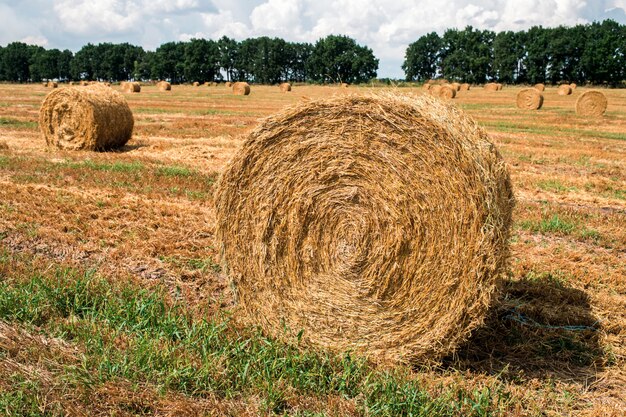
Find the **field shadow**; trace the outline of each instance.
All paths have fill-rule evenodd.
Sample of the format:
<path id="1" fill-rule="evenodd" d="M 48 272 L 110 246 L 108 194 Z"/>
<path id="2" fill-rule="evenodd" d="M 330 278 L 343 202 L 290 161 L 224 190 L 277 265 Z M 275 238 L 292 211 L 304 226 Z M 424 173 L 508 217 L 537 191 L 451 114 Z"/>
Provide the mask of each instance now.
<path id="1" fill-rule="evenodd" d="M 501 295 L 490 310 L 483 326 L 474 331 L 472 337 L 453 354 L 443 360 L 443 368 L 492 374 L 508 380 L 517 379 L 522 375 L 529 377 L 583 382 L 594 378 L 604 362 L 604 353 L 599 341 L 600 322 L 592 314 L 588 296 L 585 292 L 568 286 L 560 281 L 552 279 L 505 280 Z"/>

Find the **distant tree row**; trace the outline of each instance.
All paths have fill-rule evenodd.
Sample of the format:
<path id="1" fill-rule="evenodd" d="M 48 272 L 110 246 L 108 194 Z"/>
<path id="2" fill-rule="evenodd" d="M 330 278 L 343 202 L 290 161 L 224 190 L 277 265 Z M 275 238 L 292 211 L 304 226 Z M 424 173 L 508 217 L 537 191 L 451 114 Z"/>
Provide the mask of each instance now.
<path id="1" fill-rule="evenodd" d="M 626 27 L 610 19 L 602 22 L 570 27 L 545 28 L 536 26 L 524 31 L 517 32 L 507 31 L 497 33 L 487 30 L 477 30 L 469 26 L 463 30 L 449 29 L 441 36 L 434 32 L 421 37 L 407 48 L 402 67 L 408 80 L 425 80 L 438 77 L 474 83 L 482 83 L 488 80 L 496 80 L 506 83 L 555 83 L 562 81 L 599 84 L 604 83 L 615 85 L 626 81 Z"/>
<path id="2" fill-rule="evenodd" d="M 99 80 L 114 81 L 160 79 L 178 83 L 228 80 L 264 83 L 275 83 L 283 81 L 338 82 L 364 82 L 376 77 L 379 62 L 370 48 L 358 45 L 355 40 L 345 36 L 329 35 L 313 44 L 287 42 L 283 39 L 264 37 L 248 39 L 238 42 L 225 36 L 218 40 L 196 39 L 186 42 L 171 42 L 163 44 L 154 51 L 146 51 L 141 47 L 125 43 L 120 44 L 102 43 L 96 45 L 89 43 L 74 54 L 68 50 L 48 49 L 16 42 L 0 48 L 0 81 L 25 82 L 53 79 L 62 80 Z"/>

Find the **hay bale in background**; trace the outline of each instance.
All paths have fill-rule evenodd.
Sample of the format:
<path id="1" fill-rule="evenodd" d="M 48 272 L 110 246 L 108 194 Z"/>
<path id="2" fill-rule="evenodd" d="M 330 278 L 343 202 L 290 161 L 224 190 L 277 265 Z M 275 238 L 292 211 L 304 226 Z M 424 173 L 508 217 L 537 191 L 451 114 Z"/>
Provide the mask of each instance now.
<path id="1" fill-rule="evenodd" d="M 251 90 L 249 84 L 246 82 L 237 82 L 233 84 L 232 89 L 232 90 L 235 95 L 249 95 Z"/>
<path id="2" fill-rule="evenodd" d="M 58 88 L 58 83 L 53 81 L 49 81 L 48 83 L 47 81 L 47 87 L 50 88 Z"/>
<path id="3" fill-rule="evenodd" d="M 200 85 L 200 83 L 196 81 L 197 82 L 193 82 L 193 86 L 195 87 L 199 87 Z"/>
<path id="4" fill-rule="evenodd" d="M 457 82 L 453 82 L 455 83 L 451 83 L 450 85 L 455 91 L 459 91 L 460 89 L 461 84 Z"/>
<path id="5" fill-rule="evenodd" d="M 233 84 L 232 82 L 226 82 L 225 85 L 227 88 L 231 88 Z"/>
<path id="6" fill-rule="evenodd" d="M 157 87 L 159 91 L 171 91 L 171 85 L 169 82 L 165 81 L 161 81 L 157 83 Z"/>
<path id="7" fill-rule="evenodd" d="M 39 122 L 40 130 L 48 145 L 67 150 L 107 150 L 121 147 L 131 138 L 134 124 L 133 115 L 123 95 L 116 91 L 103 85 L 98 84 L 84 87 L 70 87 L 53 91 L 46 96 L 41 107 L 39 115 Z"/>
<path id="8" fill-rule="evenodd" d="M 517 95 L 516 101 L 517 107 L 521 109 L 532 110 L 537 110 L 541 108 L 543 103 L 543 96 L 540 91 L 534 88 L 527 88 L 519 91 Z"/>
<path id="9" fill-rule="evenodd" d="M 539 84 L 535 84 L 534 88 L 540 92 L 543 92 L 545 89 L 545 85 L 542 83 L 537 83 Z"/>
<path id="10" fill-rule="evenodd" d="M 432 84 L 430 90 L 429 88 L 429 92 L 432 96 L 439 97 L 439 96 L 441 92 L 442 86 L 438 84 Z"/>
<path id="11" fill-rule="evenodd" d="M 466 83 L 462 83 L 464 84 L 461 84 L 459 90 L 462 91 L 469 91 L 470 89 L 470 84 Z"/>
<path id="12" fill-rule="evenodd" d="M 484 90 L 489 91 L 498 91 L 498 87 L 496 83 L 486 83 L 484 86 Z"/>
<path id="13" fill-rule="evenodd" d="M 279 86 L 281 92 L 290 92 L 292 88 L 290 83 L 284 82 L 286 83 L 281 83 Z"/>
<path id="14" fill-rule="evenodd" d="M 497 91 L 501 91 L 503 87 L 504 86 L 500 83 L 496 83 Z"/>
<path id="15" fill-rule="evenodd" d="M 606 96 L 602 92 L 595 90 L 590 90 L 579 96 L 575 104 L 575 110 L 578 115 L 585 116 L 602 116 L 606 110 L 608 103 Z"/>
<path id="16" fill-rule="evenodd" d="M 577 84 L 575 83 L 570 83 L 569 85 L 572 90 L 575 90 L 577 88 Z"/>
<path id="17" fill-rule="evenodd" d="M 565 84 L 561 85 L 560 85 L 557 90 L 558 95 L 570 95 L 572 94 L 572 90 L 570 86 Z"/>
<path id="18" fill-rule="evenodd" d="M 84 81 L 80 81 L 79 85 L 82 86 L 86 86 L 90 84 L 87 81 L 83 80 Z"/>
<path id="19" fill-rule="evenodd" d="M 438 95 L 438 97 L 445 99 L 453 99 L 456 95 L 456 88 L 455 88 L 451 85 L 442 85 L 439 90 Z"/>
<path id="20" fill-rule="evenodd" d="M 349 84 L 347 83 L 340 83 L 340 87 L 343 88 L 348 88 L 349 86 Z"/>
<path id="21" fill-rule="evenodd" d="M 141 90 L 141 85 L 137 82 L 123 82 L 120 84 L 123 92 L 128 93 L 139 93 Z"/>
<path id="22" fill-rule="evenodd" d="M 303 329 L 301 343 L 341 352 L 350 350 L 379 361 L 398 361 L 416 358 L 436 359 L 456 348 L 484 318 L 506 262 L 513 196 L 506 165 L 483 129 L 455 107 L 425 95 L 415 97 L 388 94 L 377 96 L 345 96 L 299 103 L 264 121 L 249 134 L 241 149 L 225 169 L 216 187 L 217 237 L 221 244 L 222 262 L 233 283 L 243 321 L 261 326 L 268 334 L 293 341 L 283 330 L 290 329 L 294 334 Z"/>
<path id="23" fill-rule="evenodd" d="M 428 91 L 432 88 L 432 84 L 431 84 L 427 82 L 423 84 L 422 89 Z"/>

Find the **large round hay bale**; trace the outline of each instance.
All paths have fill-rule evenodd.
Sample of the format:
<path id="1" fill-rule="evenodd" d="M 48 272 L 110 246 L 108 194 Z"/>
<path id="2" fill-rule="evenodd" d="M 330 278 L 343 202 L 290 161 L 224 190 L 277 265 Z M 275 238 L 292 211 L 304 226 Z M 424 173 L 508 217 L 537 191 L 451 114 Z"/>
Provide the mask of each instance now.
<path id="1" fill-rule="evenodd" d="M 456 107 L 426 95 L 414 97 L 386 95 L 376 96 L 345 96 L 302 102 L 265 120 L 249 134 L 241 149 L 227 166 L 216 187 L 217 234 L 224 268 L 231 278 L 240 310 L 241 321 L 259 325 L 272 336 L 294 340 L 284 329 L 301 334 L 302 343 L 341 352 L 351 350 L 381 362 L 415 359 L 437 359 L 451 351 L 482 323 L 507 259 L 513 197 L 507 166 L 483 129 Z"/>
<path id="2" fill-rule="evenodd" d="M 466 83 L 462 83 L 464 84 L 461 84 L 459 90 L 462 91 L 469 91 L 470 89 L 470 84 Z"/>
<path id="3" fill-rule="evenodd" d="M 570 83 L 569 85 L 572 90 L 575 90 L 577 88 L 577 84 L 575 83 Z"/>
<path id="4" fill-rule="evenodd" d="M 521 109 L 532 110 L 537 110 L 541 108 L 543 103 L 543 95 L 537 89 L 533 88 L 527 88 L 519 91 L 516 99 L 517 107 Z"/>
<path id="5" fill-rule="evenodd" d="M 58 83 L 53 81 L 48 81 L 46 85 L 47 85 L 48 88 L 58 88 Z"/>
<path id="6" fill-rule="evenodd" d="M 438 97 L 445 99 L 453 99 L 456 95 L 456 91 L 457 91 L 455 87 L 451 85 L 442 85 L 438 93 Z"/>
<path id="7" fill-rule="evenodd" d="M 232 89 L 234 94 L 237 95 L 249 95 L 250 93 L 250 87 L 248 83 L 244 82 L 237 82 L 233 84 Z"/>
<path id="8" fill-rule="evenodd" d="M 438 97 L 441 91 L 442 86 L 438 84 L 431 84 L 431 88 L 429 89 L 429 93 L 433 96 Z"/>
<path id="9" fill-rule="evenodd" d="M 534 88 L 540 92 L 546 91 L 545 90 L 545 85 L 542 83 L 539 83 L 535 84 Z"/>
<path id="10" fill-rule="evenodd" d="M 498 91 L 498 87 L 496 83 L 486 83 L 484 86 L 484 90 L 489 91 Z"/>
<path id="11" fill-rule="evenodd" d="M 104 85 L 97 84 L 84 87 L 70 87 L 53 91 L 47 95 L 42 104 L 39 115 L 39 123 L 40 129 L 48 145 L 67 150 L 106 150 L 121 147 L 131 138 L 134 124 L 133 115 L 123 95 Z"/>
<path id="12" fill-rule="evenodd" d="M 161 81 L 157 83 L 157 87 L 159 91 L 171 91 L 171 85 L 169 82 L 165 81 Z"/>
<path id="13" fill-rule="evenodd" d="M 576 114 L 584 116 L 602 116 L 606 110 L 608 102 L 606 96 L 602 92 L 595 90 L 590 90 L 580 95 L 576 101 L 575 106 Z"/>
<path id="14" fill-rule="evenodd" d="M 284 82 L 286 83 L 281 83 L 279 86 L 281 92 L 290 92 L 292 88 L 290 83 Z"/>
<path id="15" fill-rule="evenodd" d="M 572 94 L 572 90 L 570 86 L 566 84 L 562 84 L 564 85 L 560 85 L 557 90 L 558 95 L 570 95 Z"/>
<path id="16" fill-rule="evenodd" d="M 456 91 L 460 91 L 460 88 L 461 84 L 457 82 L 453 82 L 455 83 L 451 83 L 450 86 L 451 87 Z"/>
<path id="17" fill-rule="evenodd" d="M 122 91 L 126 93 L 139 93 L 141 90 L 141 85 L 137 82 L 122 82 L 121 85 Z"/>

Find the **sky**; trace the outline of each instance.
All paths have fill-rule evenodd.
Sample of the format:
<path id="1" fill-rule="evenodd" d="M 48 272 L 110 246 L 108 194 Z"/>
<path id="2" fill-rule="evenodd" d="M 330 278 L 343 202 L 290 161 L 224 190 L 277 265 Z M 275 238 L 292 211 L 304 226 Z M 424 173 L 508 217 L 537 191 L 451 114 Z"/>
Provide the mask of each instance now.
<path id="1" fill-rule="evenodd" d="M 289 41 L 312 42 L 329 34 L 348 35 L 361 44 L 369 46 L 380 60 L 378 77 L 404 78 L 401 66 L 407 45 L 427 33 L 435 31 L 441 34 L 448 28 L 463 28 L 470 24 L 475 28 L 495 30 L 523 30 L 535 25 L 550 27 L 600 21 L 609 18 L 626 25 L 626 0 L 389 0 L 385 1 L 367 0 L 82 0 L 0 0 L 0 45 L 21 41 L 50 48 L 77 50 L 88 42 L 128 42 L 152 50 L 165 42 L 187 40 L 194 38 L 217 39 L 225 35 L 238 40 L 260 36 L 279 37 Z"/>

